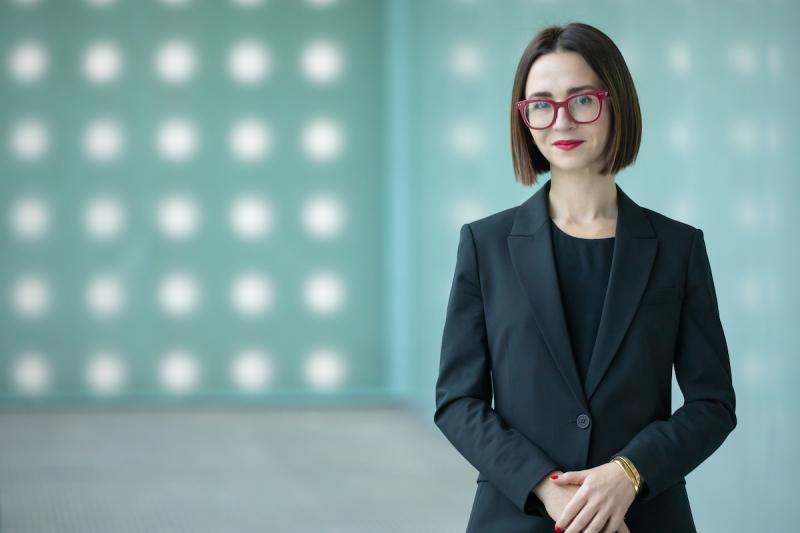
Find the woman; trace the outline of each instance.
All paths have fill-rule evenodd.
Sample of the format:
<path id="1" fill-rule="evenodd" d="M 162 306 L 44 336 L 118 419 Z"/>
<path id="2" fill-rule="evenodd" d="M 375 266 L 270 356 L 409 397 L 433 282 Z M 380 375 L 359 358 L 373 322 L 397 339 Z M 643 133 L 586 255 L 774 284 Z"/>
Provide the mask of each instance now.
<path id="1" fill-rule="evenodd" d="M 513 160 L 517 179 L 526 185 L 535 184 L 537 174 L 550 170 L 550 179 L 523 204 L 462 226 L 443 335 L 434 420 L 447 439 L 480 472 L 467 531 L 478 533 L 596 532 L 675 533 L 696 532 L 684 477 L 715 451 L 737 424 L 729 358 L 702 230 L 635 204 L 614 181 L 616 173 L 634 162 L 640 144 L 641 118 L 636 91 L 621 52 L 603 32 L 582 23 L 544 29 L 525 49 L 514 80 L 511 126 Z M 672 365 L 684 396 L 683 407 L 671 413 Z"/>

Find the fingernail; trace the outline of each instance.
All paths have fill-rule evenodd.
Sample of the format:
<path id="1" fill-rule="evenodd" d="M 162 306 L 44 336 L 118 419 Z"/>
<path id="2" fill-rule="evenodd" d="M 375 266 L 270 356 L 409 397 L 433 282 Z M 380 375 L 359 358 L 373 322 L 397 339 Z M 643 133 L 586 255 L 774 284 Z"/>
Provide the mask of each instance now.
<path id="1" fill-rule="evenodd" d="M 558 475 L 552 475 L 551 474 L 550 479 L 557 479 L 558 477 Z"/>
<path id="2" fill-rule="evenodd" d="M 557 532 L 563 531 L 562 530 L 559 526 L 556 526 L 558 525 L 554 526 L 554 530 Z"/>

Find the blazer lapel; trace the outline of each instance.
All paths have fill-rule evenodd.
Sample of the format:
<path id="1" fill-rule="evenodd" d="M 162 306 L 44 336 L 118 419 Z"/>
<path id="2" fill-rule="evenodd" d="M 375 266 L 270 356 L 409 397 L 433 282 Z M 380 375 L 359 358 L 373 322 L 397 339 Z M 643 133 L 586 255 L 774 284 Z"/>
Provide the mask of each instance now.
<path id="1" fill-rule="evenodd" d="M 549 225 L 549 202 L 548 195 L 552 181 L 548 180 L 533 196 L 523 203 L 517 211 L 511 231 L 507 238 L 508 248 L 515 272 L 532 307 L 533 314 L 549 351 L 568 386 L 582 406 L 586 407 L 586 400 L 581 385 L 567 329 L 562 300 L 560 293 Z"/>
<path id="2" fill-rule="evenodd" d="M 617 184 L 618 214 L 614 249 L 608 285 L 596 339 L 585 383 L 582 388 L 568 333 L 558 281 L 549 222 L 549 191 L 552 180 L 548 180 L 539 190 L 520 206 L 516 213 L 511 231 L 507 238 L 509 252 L 517 276 L 531 304 L 534 316 L 550 353 L 569 387 L 578 401 L 585 407 L 608 369 L 631 322 L 650 275 L 657 247 L 657 238 L 642 208 L 633 202 Z"/>

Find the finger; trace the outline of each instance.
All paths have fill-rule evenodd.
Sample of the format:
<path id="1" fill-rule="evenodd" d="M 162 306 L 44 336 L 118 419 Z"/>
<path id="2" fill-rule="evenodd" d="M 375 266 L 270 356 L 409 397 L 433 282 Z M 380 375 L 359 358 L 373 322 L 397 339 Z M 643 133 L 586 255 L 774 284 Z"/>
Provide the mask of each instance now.
<path id="1" fill-rule="evenodd" d="M 555 525 L 561 529 L 556 529 L 556 531 L 563 531 L 568 527 L 575 516 L 584 506 L 587 500 L 586 494 L 582 486 L 572 497 L 564 508 Z"/>
<path id="2" fill-rule="evenodd" d="M 569 525 L 565 531 L 565 533 L 582 533 L 595 516 L 597 510 L 588 506 L 584 506 L 575 518 Z"/>
<path id="3" fill-rule="evenodd" d="M 619 533 L 630 533 L 630 531 L 624 521 L 623 521 L 618 529 Z"/>
<path id="4" fill-rule="evenodd" d="M 609 515 L 602 511 L 603 510 L 599 510 L 594 516 L 587 527 L 581 530 L 588 533 L 599 533 L 604 531 L 609 521 Z"/>
<path id="5" fill-rule="evenodd" d="M 612 515 L 610 519 L 607 522 L 605 526 L 601 531 L 601 533 L 616 533 L 618 530 L 620 521 L 617 515 Z"/>
<path id="6" fill-rule="evenodd" d="M 558 478 L 551 478 L 553 482 L 559 485 L 577 484 L 581 484 L 584 476 L 580 476 L 578 472 L 565 472 L 567 473 L 557 474 Z"/>
<path id="7" fill-rule="evenodd" d="M 550 478 L 555 482 L 559 484 L 563 483 L 567 483 L 569 478 L 568 473 L 569 475 L 568 471 L 560 474 L 552 474 L 554 475 Z"/>

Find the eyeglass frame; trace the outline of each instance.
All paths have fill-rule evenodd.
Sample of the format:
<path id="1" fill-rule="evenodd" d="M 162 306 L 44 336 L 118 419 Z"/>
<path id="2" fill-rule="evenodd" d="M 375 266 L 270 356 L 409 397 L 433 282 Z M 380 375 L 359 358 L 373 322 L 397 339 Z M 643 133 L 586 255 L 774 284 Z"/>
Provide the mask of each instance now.
<path id="1" fill-rule="evenodd" d="M 609 90 L 596 90 L 579 93 L 570 96 L 564 100 L 558 101 L 544 97 L 540 97 L 527 99 L 516 102 L 516 105 L 525 125 L 530 129 L 537 130 L 542 130 L 550 128 L 556 120 L 558 115 L 558 109 L 563 106 L 567 114 L 571 120 L 579 124 L 586 124 L 594 122 L 599 119 L 602 112 L 604 98 L 609 95 Z M 573 99 L 578 97 L 587 95 L 596 96 L 599 100 L 599 109 L 597 117 L 590 121 L 581 122 L 575 119 L 570 112 L 569 107 L 569 102 Z M 554 106 L 553 118 L 550 124 L 544 127 L 536 128 L 530 125 L 524 111 L 524 107 L 529 103 L 536 101 L 545 101 Z"/>

